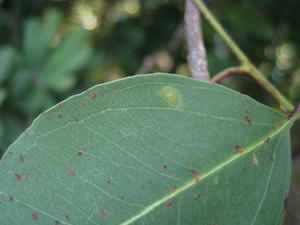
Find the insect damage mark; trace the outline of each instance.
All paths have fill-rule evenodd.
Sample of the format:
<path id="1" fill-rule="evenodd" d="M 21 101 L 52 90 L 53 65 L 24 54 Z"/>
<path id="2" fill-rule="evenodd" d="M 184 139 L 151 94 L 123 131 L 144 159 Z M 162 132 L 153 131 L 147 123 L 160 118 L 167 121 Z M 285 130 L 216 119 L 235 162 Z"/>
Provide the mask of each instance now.
<path id="1" fill-rule="evenodd" d="M 91 98 L 93 100 L 97 100 L 97 96 L 98 98 L 97 93 L 92 93 Z"/>
<path id="2" fill-rule="evenodd" d="M 24 160 L 24 155 L 20 154 L 22 155 L 19 155 L 19 159 L 20 163 L 24 163 L 25 159 Z"/>
<path id="3" fill-rule="evenodd" d="M 69 169 L 67 173 L 69 175 L 76 175 L 76 171 L 73 169 Z"/>
<path id="4" fill-rule="evenodd" d="M 241 146 L 240 145 L 236 145 L 234 146 L 235 152 L 236 154 L 240 154 L 243 153 L 243 150 Z"/>
<path id="5" fill-rule="evenodd" d="M 190 171 L 192 175 L 197 175 L 198 173 L 198 171 L 196 170 L 192 170 Z"/>
<path id="6" fill-rule="evenodd" d="M 195 193 L 194 195 L 193 193 L 193 200 L 199 200 L 201 196 L 200 195 L 199 193 Z"/>
<path id="7" fill-rule="evenodd" d="M 168 165 L 164 165 L 163 168 L 165 170 L 167 170 L 168 169 Z"/>
<path id="8" fill-rule="evenodd" d="M 33 220 L 38 220 L 38 215 L 34 213 L 33 212 L 31 216 Z"/>
<path id="9" fill-rule="evenodd" d="M 168 208 L 172 208 L 173 204 L 172 200 L 167 200 L 166 203 L 166 207 Z"/>
<path id="10" fill-rule="evenodd" d="M 13 196 L 9 195 L 8 197 L 8 201 L 11 202 L 14 200 Z"/>
<path id="11" fill-rule="evenodd" d="M 63 115 L 62 114 L 58 114 L 56 117 L 56 118 L 61 119 L 63 118 Z"/>
<path id="12" fill-rule="evenodd" d="M 67 214 L 64 215 L 64 216 L 66 220 L 70 220 L 71 218 L 71 216 Z"/>
<path id="13" fill-rule="evenodd" d="M 247 124 L 251 125 L 252 124 L 252 120 L 247 116 L 245 116 L 244 119 Z"/>
<path id="14" fill-rule="evenodd" d="M 14 174 L 15 178 L 16 181 L 20 181 L 21 179 L 21 175 L 17 173 Z"/>
<path id="15" fill-rule="evenodd" d="M 107 216 L 107 212 L 105 210 L 101 210 L 99 213 L 100 216 L 102 217 L 106 217 Z"/>
<path id="16" fill-rule="evenodd" d="M 165 86 L 161 88 L 160 93 L 160 94 L 169 105 L 176 107 L 180 106 L 182 101 L 182 97 L 179 91 L 179 90 L 174 87 L 170 86 Z"/>
<path id="17" fill-rule="evenodd" d="M 83 152 L 81 151 L 80 151 L 75 154 L 79 157 L 83 156 Z"/>

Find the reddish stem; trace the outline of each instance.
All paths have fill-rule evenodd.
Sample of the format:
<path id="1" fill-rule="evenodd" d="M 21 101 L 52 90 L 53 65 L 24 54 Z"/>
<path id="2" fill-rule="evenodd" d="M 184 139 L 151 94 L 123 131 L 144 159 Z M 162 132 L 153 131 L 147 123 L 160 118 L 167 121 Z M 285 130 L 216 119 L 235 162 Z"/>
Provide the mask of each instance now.
<path id="1" fill-rule="evenodd" d="M 230 68 L 225 70 L 221 72 L 214 77 L 213 77 L 211 81 L 217 83 L 218 83 L 222 80 L 232 75 L 248 75 L 248 76 L 252 74 L 250 72 L 246 70 L 241 67 L 232 67 Z"/>

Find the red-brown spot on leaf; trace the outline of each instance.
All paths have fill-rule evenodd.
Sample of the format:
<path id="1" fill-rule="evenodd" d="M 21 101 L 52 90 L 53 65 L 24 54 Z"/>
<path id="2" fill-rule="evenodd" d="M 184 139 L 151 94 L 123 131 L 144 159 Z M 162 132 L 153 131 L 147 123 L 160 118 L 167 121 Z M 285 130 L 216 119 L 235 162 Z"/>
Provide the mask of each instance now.
<path id="1" fill-rule="evenodd" d="M 245 116 L 244 119 L 247 124 L 251 125 L 252 123 L 251 119 L 247 116 Z"/>
<path id="2" fill-rule="evenodd" d="M 33 213 L 32 214 L 31 216 L 33 220 L 38 220 L 38 218 L 37 214 Z"/>
<path id="3" fill-rule="evenodd" d="M 142 184 L 141 189 L 145 189 L 145 187 L 147 186 L 143 185 Z"/>
<path id="4" fill-rule="evenodd" d="M 76 171 L 73 169 L 69 169 L 68 173 L 66 174 L 71 175 L 76 175 Z"/>
<path id="5" fill-rule="evenodd" d="M 238 154 L 243 153 L 242 147 L 240 145 L 236 145 L 234 146 L 235 152 L 236 153 Z"/>
<path id="6" fill-rule="evenodd" d="M 75 154 L 79 157 L 83 156 L 83 152 L 80 151 Z"/>
<path id="7" fill-rule="evenodd" d="M 193 199 L 196 200 L 200 199 L 200 197 L 201 197 L 199 193 L 195 193 L 194 195 L 193 193 Z"/>
<path id="8" fill-rule="evenodd" d="M 191 174 L 193 175 L 197 175 L 198 174 L 197 170 L 191 170 Z"/>
<path id="9" fill-rule="evenodd" d="M 92 97 L 91 95 L 92 100 L 96 100 L 97 98 L 97 93 L 92 93 Z"/>
<path id="10" fill-rule="evenodd" d="M 265 138 L 264 141 L 266 143 L 270 141 L 270 138 Z"/>
<path id="11" fill-rule="evenodd" d="M 106 217 L 107 216 L 107 212 L 105 210 L 101 210 L 99 213 L 101 217 Z"/>
<path id="12" fill-rule="evenodd" d="M 12 152 L 8 152 L 8 155 L 12 155 L 14 153 Z"/>
<path id="13" fill-rule="evenodd" d="M 14 200 L 13 196 L 8 196 L 8 201 L 11 202 Z"/>
<path id="14" fill-rule="evenodd" d="M 168 165 L 163 165 L 163 169 L 166 170 L 168 169 Z"/>
<path id="15" fill-rule="evenodd" d="M 60 103 L 56 105 L 58 106 L 56 107 L 60 108 L 64 105 L 61 103 Z"/>
<path id="16" fill-rule="evenodd" d="M 56 117 L 56 118 L 61 119 L 63 118 L 63 115 L 62 114 L 58 114 Z"/>
<path id="17" fill-rule="evenodd" d="M 16 181 L 20 181 L 21 179 L 21 175 L 17 173 L 14 174 L 15 178 Z"/>
<path id="18" fill-rule="evenodd" d="M 71 219 L 70 215 L 66 214 L 64 216 L 66 220 L 70 220 Z"/>
<path id="19" fill-rule="evenodd" d="M 19 155 L 19 159 L 20 163 L 24 163 L 25 159 L 24 160 L 24 155 L 20 154 L 22 155 Z"/>
<path id="20" fill-rule="evenodd" d="M 172 200 L 167 200 L 166 202 L 166 206 L 167 208 L 171 208 L 173 205 Z"/>

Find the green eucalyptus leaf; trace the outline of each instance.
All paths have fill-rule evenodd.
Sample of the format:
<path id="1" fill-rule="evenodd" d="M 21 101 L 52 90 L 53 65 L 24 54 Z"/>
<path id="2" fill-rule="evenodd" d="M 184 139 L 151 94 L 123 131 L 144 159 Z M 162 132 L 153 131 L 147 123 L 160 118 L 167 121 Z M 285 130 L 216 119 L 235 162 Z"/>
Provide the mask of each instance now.
<path id="1" fill-rule="evenodd" d="M 25 24 L 24 35 L 23 43 L 25 56 L 28 63 L 34 65 L 35 65 L 42 61 L 45 57 L 51 40 L 52 40 L 55 33 L 62 19 L 62 17 L 60 13 L 56 11 L 51 11 L 46 17 L 44 21 L 40 21 L 36 18 L 31 18 L 27 20 Z"/>
<path id="2" fill-rule="evenodd" d="M 0 164 L 0 212 L 1 224 L 17 225 L 22 224 L 114 225 L 118 224 L 209 225 L 271 225 L 280 224 L 285 210 L 286 197 L 290 180 L 289 130 L 292 122 L 286 119 L 284 115 L 245 96 L 219 85 L 174 75 L 162 74 L 152 74 L 133 77 L 95 86 L 83 93 L 70 98 L 41 114 L 23 134 L 9 147 Z"/>

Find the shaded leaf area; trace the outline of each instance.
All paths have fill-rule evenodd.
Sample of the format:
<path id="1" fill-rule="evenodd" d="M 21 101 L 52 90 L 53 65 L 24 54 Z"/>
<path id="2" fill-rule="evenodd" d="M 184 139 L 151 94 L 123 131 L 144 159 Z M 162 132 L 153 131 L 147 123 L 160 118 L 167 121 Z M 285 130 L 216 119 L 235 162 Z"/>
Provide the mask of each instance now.
<path id="1" fill-rule="evenodd" d="M 221 86 L 175 75 L 161 74 L 152 74 L 133 77 L 96 86 L 81 94 L 70 98 L 41 114 L 7 151 L 0 164 L 0 212 L 1 224 L 95 224 L 225 224 L 266 225 L 281 224 L 290 176 L 289 135 L 290 122 L 280 113 L 255 101 L 248 97 Z"/>

